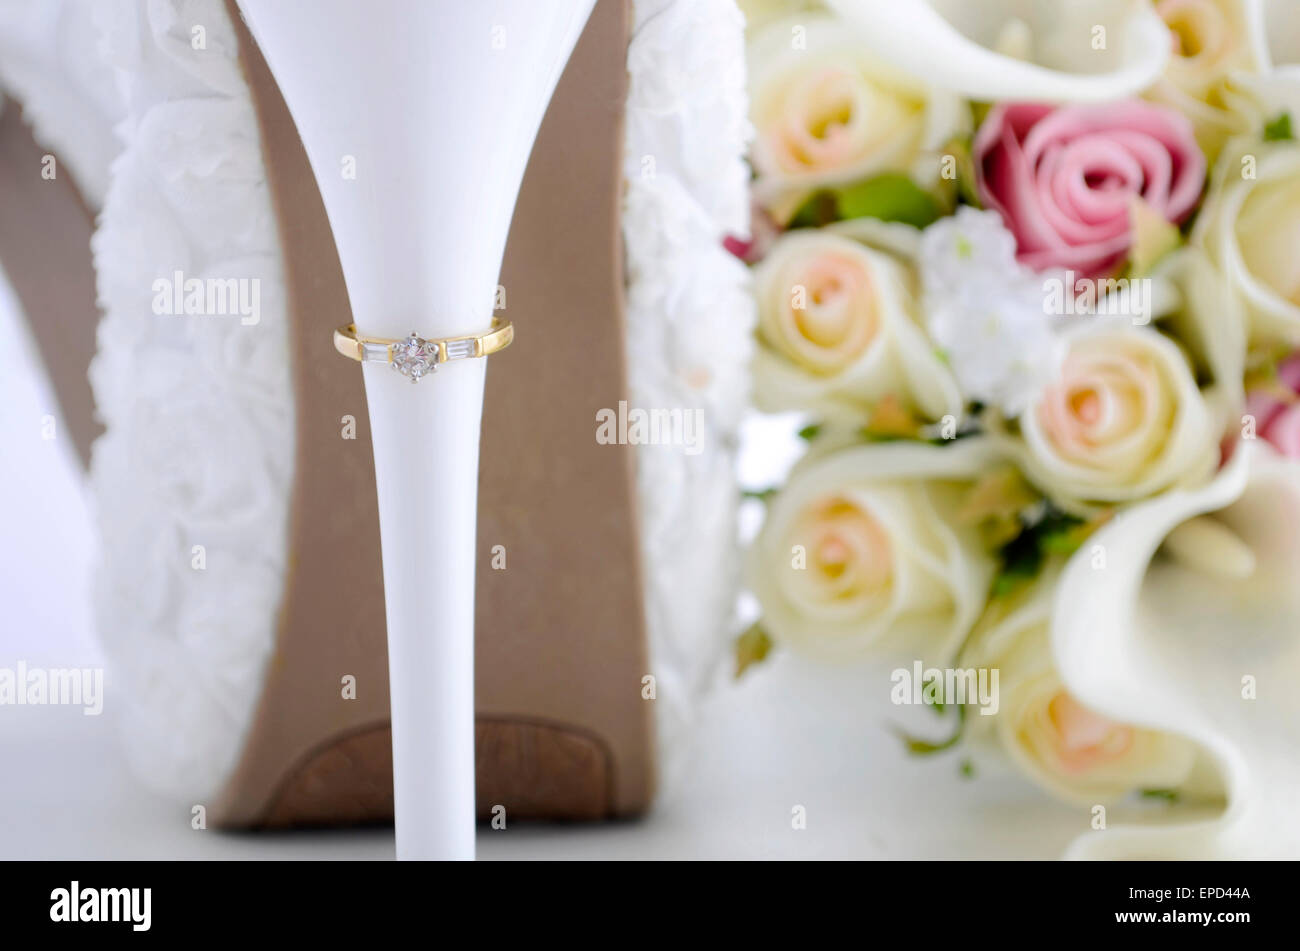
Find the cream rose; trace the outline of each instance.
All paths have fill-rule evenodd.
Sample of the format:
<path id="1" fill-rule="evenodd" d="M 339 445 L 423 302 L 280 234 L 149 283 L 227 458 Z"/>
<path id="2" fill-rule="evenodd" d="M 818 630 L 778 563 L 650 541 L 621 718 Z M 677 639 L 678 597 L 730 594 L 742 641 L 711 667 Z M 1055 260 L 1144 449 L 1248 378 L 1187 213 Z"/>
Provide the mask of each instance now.
<path id="1" fill-rule="evenodd" d="M 1172 54 L 1163 77 L 1147 92 L 1150 99 L 1177 108 L 1192 122 L 1198 143 L 1212 161 L 1230 137 L 1248 131 L 1250 118 L 1235 107 L 1241 94 L 1234 88 L 1233 74 L 1259 70 L 1267 64 L 1260 19 L 1250 3 L 1242 0 L 1158 0 L 1156 11 L 1170 29 Z"/>
<path id="2" fill-rule="evenodd" d="M 1069 509 L 1090 502 L 1127 502 L 1209 477 L 1218 460 L 1217 438 L 1211 413 L 1181 351 L 1170 339 L 1147 327 L 1088 324 L 1066 334 L 1066 353 L 1059 376 L 1036 395 L 1020 419 L 1019 457 L 1027 475 L 1055 500 Z"/>
<path id="3" fill-rule="evenodd" d="M 1300 343 L 1300 258 L 1295 249 L 1300 246 L 1300 143 L 1272 146 L 1263 144 L 1226 157 L 1216 172 L 1216 179 L 1196 226 L 1193 239 L 1209 253 L 1241 299 L 1246 315 L 1248 339 L 1253 343 L 1281 341 L 1292 344 Z"/>
<path id="4" fill-rule="evenodd" d="M 1197 755 L 1194 745 L 1182 737 L 1113 721 L 1088 708 L 1065 689 L 1051 657 L 1049 632 L 1053 593 L 1059 573 L 1052 569 L 1013 604 L 993 604 L 972 638 L 972 647 L 963 662 L 999 670 L 999 710 L 992 724 L 1000 743 L 1014 763 L 1043 788 L 1065 801 L 1082 805 L 1105 804 L 1144 788 L 1176 789 L 1191 779 Z M 978 729 L 982 719 L 976 716 L 974 726 Z"/>
<path id="5" fill-rule="evenodd" d="M 810 15 L 770 23 L 751 40 L 748 56 L 752 121 L 756 132 L 751 156 L 758 176 L 754 193 L 778 221 L 786 221 L 809 192 L 821 186 L 849 184 L 886 171 L 904 171 L 923 184 L 935 181 L 940 173 L 938 150 L 969 121 L 959 98 L 936 91 L 865 52 L 853 26 L 824 15 Z"/>
<path id="6" fill-rule="evenodd" d="M 846 658 L 882 650 L 906 651 L 909 656 L 940 662 L 950 659 L 982 609 L 995 566 L 973 529 L 955 517 L 967 484 L 995 458 L 989 441 L 972 439 L 941 447 L 915 443 L 862 444 L 820 456 L 816 451 L 797 468 L 770 506 L 766 520 L 748 555 L 748 584 L 762 605 L 762 625 L 775 641 L 823 658 Z"/>
<path id="7" fill-rule="evenodd" d="M 765 411 L 808 410 L 823 419 L 863 419 L 872 406 L 888 395 L 903 406 L 930 421 L 961 413 L 962 399 L 954 378 L 911 313 L 915 306 L 899 260 L 843 236 L 822 231 L 795 231 L 781 238 L 755 271 L 759 345 L 754 364 L 755 401 Z"/>

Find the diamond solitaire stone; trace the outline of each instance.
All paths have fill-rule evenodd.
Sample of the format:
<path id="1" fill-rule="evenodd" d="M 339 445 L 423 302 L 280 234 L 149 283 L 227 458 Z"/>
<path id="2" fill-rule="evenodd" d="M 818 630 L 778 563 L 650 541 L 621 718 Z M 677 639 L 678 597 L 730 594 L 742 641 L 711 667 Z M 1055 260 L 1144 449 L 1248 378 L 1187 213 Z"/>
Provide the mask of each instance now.
<path id="1" fill-rule="evenodd" d="M 438 362 L 439 348 L 437 342 L 429 342 L 412 332 L 407 338 L 392 345 L 392 368 L 410 379 L 412 383 L 418 382 L 421 377 L 434 371 Z"/>

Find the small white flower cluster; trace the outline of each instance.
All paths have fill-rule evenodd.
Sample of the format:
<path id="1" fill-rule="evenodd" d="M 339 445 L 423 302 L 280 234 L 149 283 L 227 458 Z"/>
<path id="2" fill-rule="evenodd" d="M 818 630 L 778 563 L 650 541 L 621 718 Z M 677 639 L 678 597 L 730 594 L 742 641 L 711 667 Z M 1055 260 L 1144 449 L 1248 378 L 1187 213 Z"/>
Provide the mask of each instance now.
<path id="1" fill-rule="evenodd" d="M 1042 278 L 1015 261 L 1016 243 L 998 213 L 962 206 L 954 216 L 942 218 L 925 230 L 921 242 L 920 264 L 924 290 L 927 327 L 967 397 L 998 408 L 1008 417 L 1018 416 L 1041 386 L 1056 374 L 1064 349 L 1045 310 Z"/>

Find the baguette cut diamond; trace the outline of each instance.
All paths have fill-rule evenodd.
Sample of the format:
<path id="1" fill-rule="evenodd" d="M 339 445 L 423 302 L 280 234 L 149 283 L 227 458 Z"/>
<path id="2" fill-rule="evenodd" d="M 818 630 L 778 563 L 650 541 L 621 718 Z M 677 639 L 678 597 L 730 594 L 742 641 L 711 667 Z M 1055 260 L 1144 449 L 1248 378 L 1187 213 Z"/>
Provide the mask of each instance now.
<path id="1" fill-rule="evenodd" d="M 425 375 L 434 372 L 439 359 L 439 348 L 437 343 L 425 340 L 412 332 L 408 337 L 392 345 L 392 366 L 394 370 L 410 379 L 412 383 L 416 383 Z"/>
<path id="2" fill-rule="evenodd" d="M 476 351 L 476 341 L 473 339 L 459 339 L 446 341 L 446 346 L 448 359 L 457 359 L 473 357 Z"/>

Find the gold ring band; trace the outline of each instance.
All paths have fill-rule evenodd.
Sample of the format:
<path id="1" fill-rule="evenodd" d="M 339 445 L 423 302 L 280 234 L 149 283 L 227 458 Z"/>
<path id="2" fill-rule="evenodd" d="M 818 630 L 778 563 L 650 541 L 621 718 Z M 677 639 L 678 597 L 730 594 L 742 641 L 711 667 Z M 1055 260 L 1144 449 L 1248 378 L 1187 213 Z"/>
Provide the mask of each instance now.
<path id="1" fill-rule="evenodd" d="M 513 325 L 505 318 L 493 317 L 490 330 L 483 333 L 433 339 L 421 338 L 413 332 L 402 340 L 358 335 L 354 324 L 334 330 L 334 344 L 337 351 L 344 356 L 362 362 L 378 362 L 387 363 L 414 382 L 435 369 L 438 364 L 457 359 L 485 357 L 509 346 L 514 337 Z"/>

